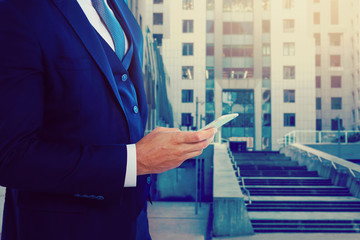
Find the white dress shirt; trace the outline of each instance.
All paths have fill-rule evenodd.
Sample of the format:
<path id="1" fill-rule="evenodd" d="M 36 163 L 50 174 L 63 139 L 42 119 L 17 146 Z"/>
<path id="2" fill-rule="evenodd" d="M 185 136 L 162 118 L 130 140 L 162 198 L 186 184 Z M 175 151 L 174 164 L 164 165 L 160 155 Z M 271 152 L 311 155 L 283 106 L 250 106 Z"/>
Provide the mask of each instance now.
<path id="1" fill-rule="evenodd" d="M 107 43 L 115 52 L 115 46 L 112 38 L 110 33 L 107 29 L 106 26 L 92 5 L 91 0 L 77 0 L 77 1 L 88 19 L 90 23 L 94 28 Z M 127 147 L 127 163 L 126 170 L 124 187 L 135 187 L 136 185 L 137 174 L 136 155 L 136 148 L 135 144 L 128 144 Z M 125 49 L 124 53 L 126 53 L 128 49 L 128 40 L 124 32 L 125 42 Z M 105 1 L 107 6 L 107 1 Z M 111 12 L 113 12 L 110 7 Z"/>

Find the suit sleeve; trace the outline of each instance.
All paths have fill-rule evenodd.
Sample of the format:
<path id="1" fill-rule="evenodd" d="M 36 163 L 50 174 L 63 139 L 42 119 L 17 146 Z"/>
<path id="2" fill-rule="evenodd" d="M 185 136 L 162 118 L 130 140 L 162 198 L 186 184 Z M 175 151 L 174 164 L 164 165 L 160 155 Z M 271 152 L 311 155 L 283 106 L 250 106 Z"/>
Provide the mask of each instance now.
<path id="1" fill-rule="evenodd" d="M 101 195 L 105 197 L 120 197 L 123 189 L 127 160 L 127 154 L 126 145 L 81 146 L 60 144 L 42 139 L 39 135 L 43 123 L 44 109 L 44 75 L 45 69 L 42 62 L 42 50 L 38 41 L 21 15 L 12 6 L 1 0 L 0 5 L 0 185 L 21 190 L 67 194 L 92 194 Z"/>

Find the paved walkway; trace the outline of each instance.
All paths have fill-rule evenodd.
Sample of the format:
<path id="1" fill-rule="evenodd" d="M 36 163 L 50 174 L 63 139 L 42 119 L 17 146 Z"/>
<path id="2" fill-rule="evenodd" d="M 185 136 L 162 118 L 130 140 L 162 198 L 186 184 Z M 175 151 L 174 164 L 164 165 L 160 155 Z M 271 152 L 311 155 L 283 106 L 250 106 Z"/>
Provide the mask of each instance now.
<path id="1" fill-rule="evenodd" d="M 206 235 L 209 212 L 209 204 L 202 204 L 202 206 L 199 210 L 197 215 L 195 215 L 195 203 L 171 202 L 154 202 L 153 205 L 149 205 L 148 209 L 150 233 L 153 239 L 154 240 L 204 240 Z"/>

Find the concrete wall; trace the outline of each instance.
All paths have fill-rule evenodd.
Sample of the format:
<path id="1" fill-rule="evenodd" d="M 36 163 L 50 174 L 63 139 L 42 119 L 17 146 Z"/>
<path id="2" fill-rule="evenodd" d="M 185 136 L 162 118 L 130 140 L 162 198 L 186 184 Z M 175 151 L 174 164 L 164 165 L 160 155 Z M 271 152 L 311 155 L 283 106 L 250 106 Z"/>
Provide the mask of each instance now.
<path id="1" fill-rule="evenodd" d="M 244 196 L 241 191 L 229 156 L 225 145 L 216 144 L 214 152 L 214 180 L 213 222 L 213 235 L 219 237 L 249 235 L 254 233 L 247 211 L 245 204 Z"/>
<path id="2" fill-rule="evenodd" d="M 153 175 L 153 182 L 151 191 L 152 195 L 152 200 L 157 201 L 196 201 L 196 161 L 204 163 L 198 169 L 200 178 L 199 191 L 199 200 L 204 201 L 212 201 L 213 177 L 213 146 L 211 145 L 203 151 L 203 154 L 196 158 L 199 160 L 191 159 L 186 161 L 179 167 L 161 174 Z"/>
<path id="3" fill-rule="evenodd" d="M 305 146 L 307 146 L 318 150 L 338 157 L 344 159 L 360 159 L 360 153 L 359 148 L 360 150 L 360 144 L 356 143 L 352 144 L 348 144 L 310 144 Z"/>

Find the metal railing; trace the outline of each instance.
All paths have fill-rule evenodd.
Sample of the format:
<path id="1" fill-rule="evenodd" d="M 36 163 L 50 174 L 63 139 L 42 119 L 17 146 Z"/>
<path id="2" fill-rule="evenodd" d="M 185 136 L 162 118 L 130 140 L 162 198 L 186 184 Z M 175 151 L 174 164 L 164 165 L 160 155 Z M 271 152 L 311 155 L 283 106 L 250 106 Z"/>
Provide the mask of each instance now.
<path id="1" fill-rule="evenodd" d="M 309 158 L 313 157 L 321 162 L 328 161 L 336 171 L 339 168 L 344 168 L 348 170 L 352 176 L 356 178 L 360 178 L 360 165 L 350 162 L 338 157 L 329 154 L 304 145 L 297 143 L 291 144 L 293 145 L 288 146 L 282 150 L 287 156 L 286 151 L 293 151 L 302 154 L 302 153 L 306 154 Z"/>
<path id="2" fill-rule="evenodd" d="M 233 156 L 231 149 L 230 151 L 229 142 L 227 139 L 223 139 L 221 140 L 225 140 L 225 141 L 227 145 L 228 153 L 231 160 L 232 165 L 235 171 L 235 168 L 237 172 L 235 173 L 240 184 L 240 188 L 243 194 L 247 196 L 248 199 L 247 204 L 245 201 L 245 205 L 247 205 L 252 204 L 252 200 L 251 197 L 250 192 L 246 187 L 245 182 L 243 177 L 241 177 L 240 170 L 241 169 L 237 166 L 234 155 Z"/>
<path id="3" fill-rule="evenodd" d="M 286 134 L 283 138 L 278 140 L 278 143 L 284 146 L 286 146 L 294 143 L 309 144 L 335 143 L 342 144 L 353 143 L 357 142 L 360 143 L 360 131 L 328 131 L 296 130 Z"/>

